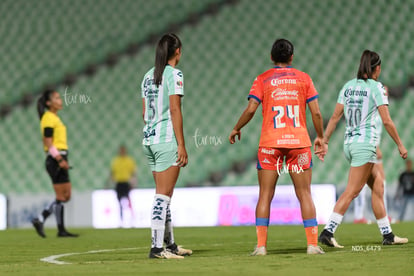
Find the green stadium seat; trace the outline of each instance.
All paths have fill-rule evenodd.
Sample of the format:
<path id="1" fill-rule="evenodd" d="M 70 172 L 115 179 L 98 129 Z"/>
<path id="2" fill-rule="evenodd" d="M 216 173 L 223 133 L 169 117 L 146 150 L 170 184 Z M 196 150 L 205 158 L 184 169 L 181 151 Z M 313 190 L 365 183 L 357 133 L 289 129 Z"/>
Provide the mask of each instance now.
<path id="1" fill-rule="evenodd" d="M 380 1 L 377 7 L 368 2 L 340 0 L 327 5 L 315 0 L 264 2 L 241 0 L 237 4 L 224 7 L 216 14 L 203 17 L 197 24 L 184 26 L 179 33 L 183 43 L 183 57 L 178 67 L 185 73 L 185 96 L 183 101 L 186 143 L 190 161 L 188 167 L 182 170 L 177 186 L 183 187 L 189 184 L 208 182 L 211 173 L 230 170 L 236 160 L 250 163 L 243 174 L 230 173 L 223 178 L 222 185 L 257 185 L 257 174 L 254 159 L 256 155 L 261 126 L 261 107 L 253 120 L 242 132 L 242 141 L 230 146 L 227 138 L 238 117 L 247 104 L 246 97 L 255 76 L 271 67 L 269 56 L 271 46 L 275 37 L 286 37 L 295 43 L 295 66 L 312 77 L 320 94 L 319 101 L 324 118 L 329 118 L 334 108 L 338 93 L 345 81 L 355 76 L 361 51 L 368 47 L 379 52 L 383 58 L 384 65 L 381 81 L 390 85 L 401 85 L 414 70 L 414 54 L 408 50 L 412 43 L 409 32 L 414 26 L 410 9 L 414 8 L 414 3 L 389 5 L 386 1 Z M 8 54 L 0 56 L 0 64 L 6 64 L 0 78 L 0 104 L 16 102 L 26 93 L 41 89 L 45 83 L 61 80 L 67 72 L 78 72 L 88 64 L 104 60 L 109 53 L 126 48 L 130 42 L 144 41 L 149 34 L 166 31 L 170 24 L 176 23 L 220 0 L 198 1 L 128 1 L 123 4 L 107 0 L 100 5 L 78 0 L 60 3 L 50 0 L 42 0 L 41 5 L 34 2 L 4 1 L 1 13 L 5 28 L 0 31 L 3 38 L 0 51 Z M 154 187 L 153 180 L 140 144 L 142 131 L 140 88 L 141 77 L 154 63 L 154 45 L 149 45 L 132 57 L 123 57 L 113 68 L 101 67 L 93 77 L 80 77 L 76 83 L 67 89 L 76 93 L 84 93 L 92 96 L 93 102 L 87 105 L 75 104 L 63 107 L 62 118 L 67 125 L 71 150 L 71 162 L 74 168 L 71 172 L 74 190 L 81 191 L 102 188 L 108 176 L 110 162 L 120 142 L 126 143 L 131 154 L 138 163 L 138 186 L 144 188 Z M 44 170 L 39 125 L 34 104 L 27 109 L 17 109 L 8 117 L 0 121 L 0 137 L 2 173 L 4 193 L 26 191 L 25 184 L 32 193 L 50 191 L 50 181 Z M 331 139 L 326 163 L 314 160 L 313 183 L 332 183 L 340 186 L 346 184 L 349 165 L 342 154 L 343 132 L 343 120 Z M 394 100 L 389 108 L 407 148 L 413 148 L 410 114 L 408 113 L 414 102 L 412 91 L 399 100 Z M 390 138 L 384 138 L 384 165 L 388 182 L 394 182 L 403 165 Z M 197 127 L 204 135 L 221 137 L 223 144 L 215 146 L 209 145 L 197 148 L 192 138 Z M 373 31 L 379 34 L 367 45 L 366 34 Z M 286 174 L 280 178 L 281 185 L 292 182 Z M 54 14 L 58 19 L 52 24 L 47 14 Z M 71 18 L 72 25 L 69 29 L 64 19 Z M 293 16 L 285 17 L 285 10 L 290 10 Z M 21 179 L 15 175 L 15 171 L 24 174 Z M 39 32 L 33 32 L 31 26 L 36 26 Z M 66 87 L 58 87 L 62 94 Z M 274 18 L 274 23 L 269 24 L 269 18 Z M 22 151 L 14 155 L 17 147 Z M 308 117 L 308 127 L 313 127 Z M 26 160 L 34 167 L 20 160 Z"/>

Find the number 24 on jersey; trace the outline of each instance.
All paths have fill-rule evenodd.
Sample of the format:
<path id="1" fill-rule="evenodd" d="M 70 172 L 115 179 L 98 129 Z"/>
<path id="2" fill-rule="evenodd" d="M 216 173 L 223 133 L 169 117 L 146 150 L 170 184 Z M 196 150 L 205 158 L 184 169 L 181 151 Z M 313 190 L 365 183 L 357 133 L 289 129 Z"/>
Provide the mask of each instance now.
<path id="1" fill-rule="evenodd" d="M 300 127 L 299 110 L 299 105 L 287 105 L 285 106 L 274 106 L 272 107 L 272 111 L 277 112 L 275 116 L 274 117 L 274 128 L 278 129 L 286 127 L 287 120 L 292 120 L 293 126 L 296 127 Z"/>

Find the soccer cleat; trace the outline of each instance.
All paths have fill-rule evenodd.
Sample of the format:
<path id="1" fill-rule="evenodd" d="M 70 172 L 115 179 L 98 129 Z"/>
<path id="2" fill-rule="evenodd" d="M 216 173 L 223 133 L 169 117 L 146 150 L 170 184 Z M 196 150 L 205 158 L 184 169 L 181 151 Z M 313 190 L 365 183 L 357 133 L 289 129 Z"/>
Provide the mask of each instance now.
<path id="1" fill-rule="evenodd" d="M 73 234 L 66 231 L 60 231 L 62 232 L 58 232 L 57 237 L 77 237 L 80 235 L 76 234 Z"/>
<path id="2" fill-rule="evenodd" d="M 249 255 L 252 256 L 262 256 L 267 255 L 267 251 L 265 246 L 258 247 L 256 246 L 255 250 Z"/>
<path id="3" fill-rule="evenodd" d="M 312 245 L 308 245 L 307 250 L 307 254 L 311 255 L 318 254 L 325 254 L 325 253 L 321 247 L 319 246 Z"/>
<path id="4" fill-rule="evenodd" d="M 166 259 L 182 259 L 185 257 L 178 255 L 177 255 L 168 250 L 163 249 L 163 250 L 159 252 L 155 252 L 154 250 L 151 250 L 149 254 L 149 258 Z"/>
<path id="5" fill-rule="evenodd" d="M 178 246 L 174 243 L 173 245 L 167 247 L 166 250 L 176 255 L 183 256 L 188 256 L 192 255 L 193 251 L 190 249 L 186 249 L 180 246 Z"/>
<path id="6" fill-rule="evenodd" d="M 396 236 L 395 235 L 392 239 L 390 238 L 384 238 L 383 242 L 381 243 L 384 245 L 393 245 L 404 244 L 408 243 L 408 239 L 407 238 L 403 238 Z"/>
<path id="7" fill-rule="evenodd" d="M 46 238 L 46 236 L 44 232 L 43 225 L 43 223 L 37 218 L 35 218 L 31 220 L 32 223 L 38 235 L 43 238 Z"/>
<path id="8" fill-rule="evenodd" d="M 344 246 L 338 244 L 334 237 L 333 238 L 333 234 L 324 229 L 321 233 L 318 239 L 319 242 L 325 245 L 332 247 L 339 248 L 343 248 Z"/>

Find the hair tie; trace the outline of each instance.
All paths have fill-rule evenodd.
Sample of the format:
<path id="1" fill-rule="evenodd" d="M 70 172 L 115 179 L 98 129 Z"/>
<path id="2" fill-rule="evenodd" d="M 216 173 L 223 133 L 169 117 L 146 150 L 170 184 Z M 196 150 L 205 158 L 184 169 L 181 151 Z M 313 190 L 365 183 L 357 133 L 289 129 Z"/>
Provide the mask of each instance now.
<path id="1" fill-rule="evenodd" d="M 381 63 L 381 59 L 379 58 L 377 62 L 371 65 L 371 68 L 373 68 L 380 64 Z"/>

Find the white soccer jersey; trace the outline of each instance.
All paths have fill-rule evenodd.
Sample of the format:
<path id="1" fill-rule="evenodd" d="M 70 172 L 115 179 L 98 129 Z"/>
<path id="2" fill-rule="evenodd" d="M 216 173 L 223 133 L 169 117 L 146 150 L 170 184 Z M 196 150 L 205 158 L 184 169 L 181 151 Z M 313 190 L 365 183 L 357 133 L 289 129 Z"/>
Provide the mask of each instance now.
<path id="1" fill-rule="evenodd" d="M 378 114 L 377 119 L 375 123 L 375 126 L 378 137 L 377 146 L 379 146 L 381 141 L 381 137 L 383 128 L 383 125 L 381 117 Z"/>
<path id="2" fill-rule="evenodd" d="M 344 140 L 344 144 L 350 144 L 355 142 L 360 143 L 368 143 L 377 146 L 379 141 L 379 134 L 376 128 L 376 123 L 379 117 L 378 106 L 384 105 L 388 105 L 388 99 L 386 91 L 381 83 L 371 79 L 365 81 L 361 79 L 353 79 L 345 84 L 339 94 L 338 103 L 343 104 L 346 123 L 346 127 Z"/>
<path id="3" fill-rule="evenodd" d="M 172 124 L 169 101 L 169 96 L 174 95 L 184 95 L 184 90 L 183 75 L 181 71 L 172 67 L 172 66 L 167 65 L 164 70 L 161 84 L 157 87 L 154 81 L 154 68 L 148 71 L 145 75 L 141 85 L 142 96 L 145 100 L 145 112 L 144 117 L 145 125 L 143 130 L 144 136 L 143 141 L 143 145 L 149 145 L 173 142 L 177 143 L 176 140 Z"/>

